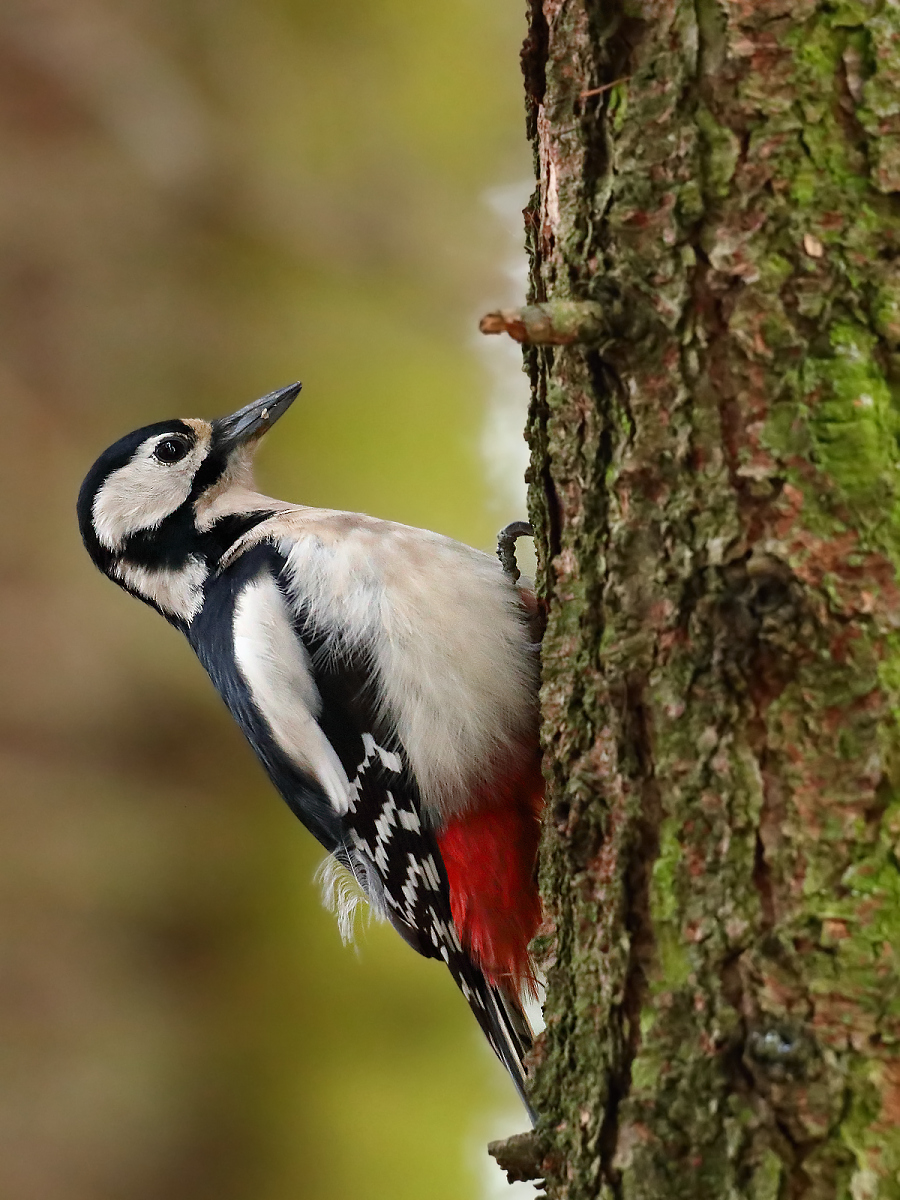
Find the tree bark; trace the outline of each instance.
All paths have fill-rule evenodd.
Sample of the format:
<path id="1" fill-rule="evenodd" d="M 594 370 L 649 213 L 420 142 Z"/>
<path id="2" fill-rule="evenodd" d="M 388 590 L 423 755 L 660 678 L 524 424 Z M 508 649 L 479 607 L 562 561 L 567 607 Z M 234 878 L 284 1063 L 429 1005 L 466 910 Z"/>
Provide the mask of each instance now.
<path id="1" fill-rule="evenodd" d="M 539 186 L 525 217 L 532 260 L 530 308 L 492 318 L 524 342 L 532 382 L 530 506 L 548 620 L 543 645 L 544 736 L 550 800 L 541 871 L 548 921 L 539 943 L 548 977 L 547 1028 L 534 1053 L 539 1159 L 552 1199 L 900 1198 L 900 733 L 898 430 L 900 370 L 900 13 L 896 0 L 532 0 L 523 60 Z"/>

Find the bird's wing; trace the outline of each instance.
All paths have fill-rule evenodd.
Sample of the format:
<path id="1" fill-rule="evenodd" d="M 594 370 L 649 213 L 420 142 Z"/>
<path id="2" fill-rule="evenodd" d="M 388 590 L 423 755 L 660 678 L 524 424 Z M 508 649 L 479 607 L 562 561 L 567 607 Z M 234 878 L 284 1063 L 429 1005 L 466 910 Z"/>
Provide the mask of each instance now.
<path id="1" fill-rule="evenodd" d="M 259 542 L 231 561 L 212 589 L 190 635 L 202 660 L 215 663 L 220 678 L 213 678 L 289 806 L 335 857 L 352 871 L 373 905 L 419 954 L 445 962 L 492 1046 L 524 1098 L 523 1056 L 531 1042 L 528 1024 L 517 998 L 488 980 L 462 944 L 453 921 L 448 880 L 434 830 L 423 812 L 416 778 L 381 697 L 376 673 L 363 648 L 337 640 L 286 579 L 284 548 Z M 208 652 L 212 636 L 231 643 Z"/>

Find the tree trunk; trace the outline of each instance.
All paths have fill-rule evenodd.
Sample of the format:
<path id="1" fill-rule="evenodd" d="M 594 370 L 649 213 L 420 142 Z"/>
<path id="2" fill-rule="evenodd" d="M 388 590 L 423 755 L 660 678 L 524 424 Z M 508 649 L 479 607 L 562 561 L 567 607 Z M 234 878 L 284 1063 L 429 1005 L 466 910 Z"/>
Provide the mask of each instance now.
<path id="1" fill-rule="evenodd" d="M 897 0 L 533 0 L 523 60 L 540 185 L 526 217 L 532 261 L 530 309 L 496 318 L 524 343 L 533 385 L 531 507 L 548 621 L 543 644 L 545 747 L 551 797 L 541 867 L 546 910 L 547 1030 L 534 1053 L 538 1140 L 549 1197 L 651 1199 L 900 1198 L 900 735 L 895 717 L 900 689 L 898 455 L 900 356 L 900 13 Z"/>

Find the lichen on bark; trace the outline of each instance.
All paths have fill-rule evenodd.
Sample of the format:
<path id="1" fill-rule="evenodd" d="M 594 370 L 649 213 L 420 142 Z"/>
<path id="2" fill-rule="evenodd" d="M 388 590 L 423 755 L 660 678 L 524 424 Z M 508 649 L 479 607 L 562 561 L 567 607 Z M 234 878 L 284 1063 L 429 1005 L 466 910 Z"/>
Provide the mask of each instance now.
<path id="1" fill-rule="evenodd" d="M 900 550 L 900 8 L 891 0 L 531 0 L 523 66 L 540 185 L 526 213 L 533 307 L 588 302 L 604 313 L 604 330 L 586 343 L 526 347 L 532 384 L 530 512 L 539 550 L 539 589 L 547 605 L 543 692 L 545 759 L 551 796 L 541 869 L 548 922 L 538 944 L 548 974 L 547 1029 L 536 1049 L 534 1095 L 551 1198 L 900 1198 L 900 594 L 896 584 Z"/>

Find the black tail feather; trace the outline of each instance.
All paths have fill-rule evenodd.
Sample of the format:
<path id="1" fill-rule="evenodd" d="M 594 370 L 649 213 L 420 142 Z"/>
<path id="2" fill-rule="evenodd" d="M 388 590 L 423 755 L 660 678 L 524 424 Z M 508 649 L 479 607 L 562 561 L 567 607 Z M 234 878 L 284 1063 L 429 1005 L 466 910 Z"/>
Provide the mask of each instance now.
<path id="1" fill-rule="evenodd" d="M 461 989 L 490 1045 L 508 1072 L 533 1125 L 537 1123 L 537 1116 L 529 1100 L 524 1058 L 533 1043 L 533 1033 L 521 1003 L 516 995 L 498 985 L 490 983 L 473 963 L 467 962 L 467 969 L 454 974 Z"/>

